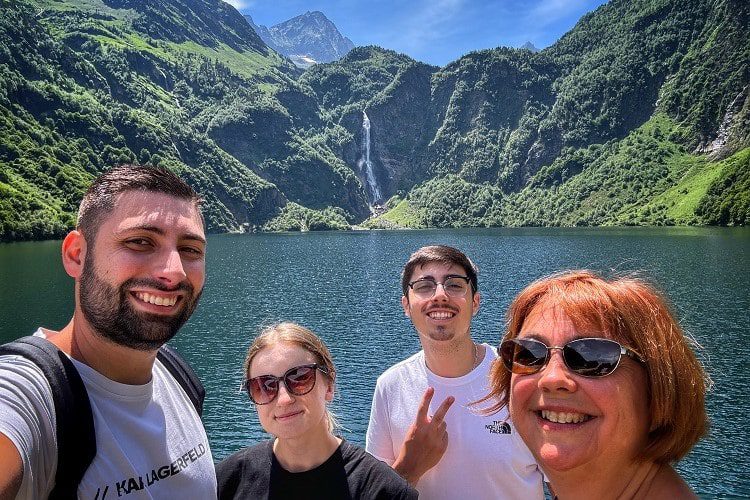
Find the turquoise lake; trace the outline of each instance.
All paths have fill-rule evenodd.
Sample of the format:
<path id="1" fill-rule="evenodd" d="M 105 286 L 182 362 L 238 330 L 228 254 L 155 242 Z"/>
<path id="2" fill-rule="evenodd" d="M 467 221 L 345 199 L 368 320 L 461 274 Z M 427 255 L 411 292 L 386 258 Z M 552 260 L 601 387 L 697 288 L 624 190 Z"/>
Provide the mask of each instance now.
<path id="1" fill-rule="evenodd" d="M 532 280 L 561 269 L 582 268 L 623 273 L 634 271 L 655 282 L 669 296 L 684 327 L 702 345 L 699 354 L 714 382 L 707 401 L 712 431 L 677 468 L 702 497 L 750 497 L 750 440 L 742 429 L 749 400 L 750 353 L 750 230 L 743 228 L 577 228 L 555 229 L 524 228 L 516 229 L 488 229 L 216 235 L 209 237 L 206 288 L 197 311 L 173 342 L 200 374 L 208 391 L 204 419 L 216 460 L 240 448 L 267 438 L 246 395 L 238 393 L 245 350 L 260 326 L 282 320 L 297 321 L 318 333 L 330 347 L 340 375 L 334 409 L 344 427 L 343 436 L 363 445 L 375 378 L 388 367 L 419 349 L 418 339 L 400 306 L 400 270 L 412 251 L 425 244 L 439 243 L 457 246 L 478 264 L 482 307 L 472 326 L 475 340 L 496 344 L 502 335 L 504 311 L 514 295 Z M 29 334 L 39 325 L 57 329 L 67 323 L 73 307 L 73 281 L 65 275 L 60 262 L 60 241 L 0 244 L 0 342 Z"/>

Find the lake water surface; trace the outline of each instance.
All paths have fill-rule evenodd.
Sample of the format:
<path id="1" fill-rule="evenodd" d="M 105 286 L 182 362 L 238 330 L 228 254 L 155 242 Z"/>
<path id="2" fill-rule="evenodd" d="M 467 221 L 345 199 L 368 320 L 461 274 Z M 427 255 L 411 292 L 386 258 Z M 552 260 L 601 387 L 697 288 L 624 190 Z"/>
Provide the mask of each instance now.
<path id="1" fill-rule="evenodd" d="M 703 347 L 699 354 L 715 383 L 707 399 L 712 431 L 677 468 L 701 497 L 750 497 L 750 444 L 743 422 L 749 408 L 750 329 L 750 229 L 705 228 L 523 229 L 507 229 L 222 235 L 209 237 L 207 284 L 198 310 L 174 341 L 200 374 L 208 391 L 204 419 L 216 460 L 240 448 L 266 438 L 247 397 L 238 393 L 245 350 L 260 325 L 282 320 L 298 321 L 321 335 L 331 349 L 339 374 L 339 386 L 334 408 L 345 428 L 344 437 L 363 445 L 375 379 L 388 367 L 419 349 L 417 337 L 400 307 L 400 270 L 412 251 L 425 244 L 439 243 L 457 246 L 478 264 L 482 307 L 472 326 L 475 340 L 496 344 L 502 334 L 504 311 L 514 295 L 530 281 L 560 269 L 579 268 L 619 272 L 640 271 L 655 282 L 669 295 L 684 326 Z M 59 241 L 0 245 L 0 342 L 31 333 L 39 325 L 60 329 L 68 321 L 72 310 L 73 281 L 64 274 L 59 257 Z"/>

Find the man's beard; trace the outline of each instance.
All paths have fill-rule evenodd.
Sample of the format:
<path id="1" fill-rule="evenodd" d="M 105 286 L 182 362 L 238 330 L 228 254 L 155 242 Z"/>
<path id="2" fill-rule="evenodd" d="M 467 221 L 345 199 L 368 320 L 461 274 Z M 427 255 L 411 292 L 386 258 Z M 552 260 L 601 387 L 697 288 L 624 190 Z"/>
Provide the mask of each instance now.
<path id="1" fill-rule="evenodd" d="M 433 340 L 440 341 L 447 341 L 452 340 L 455 336 L 455 332 L 453 329 L 449 329 L 444 326 L 438 326 L 434 327 L 427 332 L 426 331 L 426 335 Z"/>
<path id="2" fill-rule="evenodd" d="M 169 288 L 157 281 L 146 279 L 129 279 L 118 287 L 111 286 L 99 278 L 94 269 L 93 260 L 84 263 L 79 286 L 80 304 L 84 316 L 96 333 L 116 344 L 137 350 L 154 351 L 170 340 L 190 317 L 198 303 L 202 290 L 196 294 L 193 286 L 187 281 L 181 283 L 175 288 Z M 182 291 L 181 310 L 176 314 L 165 316 L 136 311 L 130 302 L 128 290 L 134 287 L 146 287 L 161 291 Z"/>

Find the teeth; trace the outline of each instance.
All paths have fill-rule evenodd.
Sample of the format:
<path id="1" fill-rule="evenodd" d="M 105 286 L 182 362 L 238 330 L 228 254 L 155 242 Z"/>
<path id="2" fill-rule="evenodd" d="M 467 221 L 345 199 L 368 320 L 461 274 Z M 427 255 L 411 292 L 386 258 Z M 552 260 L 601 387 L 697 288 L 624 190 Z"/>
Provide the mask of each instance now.
<path id="1" fill-rule="evenodd" d="M 143 292 L 136 293 L 137 298 L 142 301 L 156 305 L 163 306 L 174 306 L 177 301 L 177 297 L 162 297 Z"/>
<path id="2" fill-rule="evenodd" d="M 542 410 L 541 415 L 543 419 L 556 423 L 580 423 L 589 420 L 591 416 L 579 413 L 557 412 L 546 410 Z"/>
<path id="3" fill-rule="evenodd" d="M 439 320 L 452 318 L 455 314 L 451 312 L 441 311 L 433 311 L 428 314 L 430 318 Z"/>

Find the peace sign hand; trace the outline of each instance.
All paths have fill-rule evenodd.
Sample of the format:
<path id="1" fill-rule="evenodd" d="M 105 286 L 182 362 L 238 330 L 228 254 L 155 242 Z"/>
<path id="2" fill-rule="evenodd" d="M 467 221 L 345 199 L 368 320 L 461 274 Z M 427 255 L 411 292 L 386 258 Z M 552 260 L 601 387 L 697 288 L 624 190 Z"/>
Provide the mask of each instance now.
<path id="1" fill-rule="evenodd" d="M 412 485 L 416 485 L 422 475 L 438 463 L 447 449 L 448 441 L 447 427 L 444 417 L 455 400 L 453 396 L 447 397 L 440 405 L 433 415 L 428 415 L 429 406 L 434 394 L 434 388 L 428 387 L 421 401 L 415 420 L 407 432 L 405 440 L 401 448 L 399 455 L 393 464 L 393 468 Z"/>

